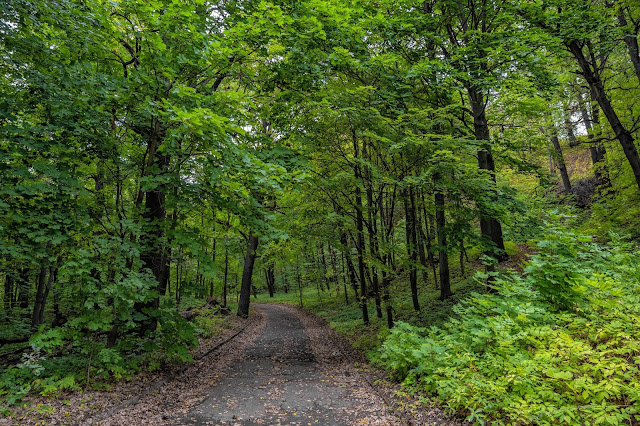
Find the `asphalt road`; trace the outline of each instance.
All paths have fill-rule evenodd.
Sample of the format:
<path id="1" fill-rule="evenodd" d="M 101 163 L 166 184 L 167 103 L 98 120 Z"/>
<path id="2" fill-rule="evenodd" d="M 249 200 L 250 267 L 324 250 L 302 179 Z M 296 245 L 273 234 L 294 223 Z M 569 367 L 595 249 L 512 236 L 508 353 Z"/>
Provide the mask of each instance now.
<path id="1" fill-rule="evenodd" d="M 264 304 L 256 307 L 264 317 L 265 324 L 262 332 L 246 347 L 240 360 L 230 367 L 222 380 L 209 389 L 205 399 L 188 413 L 181 423 L 189 424 L 240 425 L 264 424 L 269 425 L 287 424 L 292 425 L 324 425 L 331 426 L 357 424 L 389 424 L 390 420 L 385 407 L 373 391 L 351 381 L 339 379 L 324 366 L 316 360 L 310 340 L 300 319 L 295 311 L 282 306 Z M 351 375 L 347 372 L 342 372 L 347 376 Z"/>

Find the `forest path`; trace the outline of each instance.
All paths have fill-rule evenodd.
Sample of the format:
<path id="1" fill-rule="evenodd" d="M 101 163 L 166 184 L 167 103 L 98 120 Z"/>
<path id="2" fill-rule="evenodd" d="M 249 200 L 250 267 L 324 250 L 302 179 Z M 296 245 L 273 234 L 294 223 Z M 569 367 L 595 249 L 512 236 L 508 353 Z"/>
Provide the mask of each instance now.
<path id="1" fill-rule="evenodd" d="M 15 422 L 0 418 L 0 424 L 59 424 L 116 426 L 147 425 L 186 425 L 201 424 L 224 425 L 329 425 L 334 426 L 355 424 L 384 425 L 461 425 L 458 421 L 447 417 L 441 409 L 419 397 L 395 393 L 399 385 L 386 382 L 373 384 L 385 374 L 370 367 L 363 355 L 357 352 L 322 319 L 294 306 L 270 304 L 257 304 L 248 320 L 233 320 L 240 325 L 219 340 L 203 343 L 194 355 L 196 360 L 192 363 L 138 375 L 132 381 L 121 381 L 105 392 L 97 390 L 71 393 L 62 398 L 33 397 L 14 418 Z M 37 411 L 38 406 L 49 406 L 47 413 Z M 390 405 L 401 419 L 391 414 Z"/>
<path id="2" fill-rule="evenodd" d="M 292 307 L 270 304 L 254 305 L 263 318 L 260 334 L 245 346 L 241 358 L 227 370 L 225 376 L 213 387 L 207 390 L 207 397 L 180 420 L 182 424 L 248 425 L 252 424 L 329 425 L 368 424 L 401 424 L 393 416 L 389 415 L 384 402 L 352 366 L 348 365 L 341 348 L 323 338 L 327 336 L 326 324 L 314 324 L 311 318 L 302 318 L 299 311 Z"/>

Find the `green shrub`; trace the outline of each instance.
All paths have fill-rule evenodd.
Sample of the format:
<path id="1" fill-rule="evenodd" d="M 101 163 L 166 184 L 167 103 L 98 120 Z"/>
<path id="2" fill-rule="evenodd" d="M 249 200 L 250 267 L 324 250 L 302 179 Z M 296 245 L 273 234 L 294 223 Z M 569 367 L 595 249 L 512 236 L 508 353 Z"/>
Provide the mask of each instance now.
<path id="1" fill-rule="evenodd" d="M 619 242 L 603 247 L 559 230 L 551 230 L 539 246 L 540 252 L 530 260 L 526 277 L 507 275 L 496 280 L 494 294 L 474 294 L 454 308 L 457 318 L 450 319 L 443 328 L 422 329 L 401 323 L 391 331 L 381 350 L 380 362 L 408 383 L 428 391 L 452 409 L 467 415 L 467 419 L 479 424 L 488 421 L 498 424 L 618 424 L 638 419 L 640 406 L 640 338 L 637 332 L 640 327 L 640 277 L 637 266 L 640 260 L 630 247 Z"/>

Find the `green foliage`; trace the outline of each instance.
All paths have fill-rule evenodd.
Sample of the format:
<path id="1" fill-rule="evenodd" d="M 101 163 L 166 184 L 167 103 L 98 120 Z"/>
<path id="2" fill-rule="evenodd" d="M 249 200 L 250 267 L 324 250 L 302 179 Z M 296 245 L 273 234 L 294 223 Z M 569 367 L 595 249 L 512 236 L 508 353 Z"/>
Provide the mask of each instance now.
<path id="1" fill-rule="evenodd" d="M 552 306 L 562 310 L 572 309 L 574 305 L 579 302 L 581 297 L 585 294 L 586 288 L 583 284 L 587 271 L 583 270 L 584 266 L 588 268 L 592 267 L 587 260 L 594 255 L 596 248 L 586 244 L 593 242 L 591 237 L 579 235 L 574 232 L 564 230 L 558 226 L 551 226 L 545 234 L 537 242 L 538 253 L 527 262 L 524 271 L 528 280 Z M 556 223 L 562 220 L 561 215 L 551 215 L 550 221 Z"/>
<path id="2" fill-rule="evenodd" d="M 61 365 L 58 359 L 51 361 L 46 358 L 39 347 L 32 345 L 32 351 L 23 354 L 21 362 L 15 366 L 11 366 L 4 371 L 0 377 L 0 402 L 9 406 L 21 401 L 21 399 L 31 392 L 36 392 L 44 396 L 52 394 L 65 389 L 74 390 L 79 389 L 74 372 L 74 363 L 70 362 L 65 365 Z"/>
<path id="3" fill-rule="evenodd" d="M 534 256 L 528 266 L 549 267 L 551 253 L 560 257 L 560 265 L 556 271 L 538 274 L 530 273 L 525 279 L 513 274 L 496 279 L 494 294 L 476 294 L 456 307 L 457 318 L 449 320 L 444 328 L 424 329 L 401 323 L 393 330 L 383 345 L 380 362 L 410 384 L 427 390 L 452 409 L 466 414 L 468 420 L 478 424 L 489 421 L 495 424 L 533 423 L 538 424 L 619 424 L 636 418 L 640 401 L 638 382 L 640 371 L 637 329 L 640 324 L 640 281 L 636 266 L 639 258 L 632 248 L 619 243 L 604 247 L 595 245 L 579 250 L 580 242 L 562 231 L 553 231 L 539 245 L 541 253 Z M 570 297 L 559 296 L 560 288 L 568 291 L 577 282 L 586 289 L 578 293 L 582 301 L 577 303 L 573 292 Z M 570 257 L 579 276 L 568 275 L 562 256 Z"/>

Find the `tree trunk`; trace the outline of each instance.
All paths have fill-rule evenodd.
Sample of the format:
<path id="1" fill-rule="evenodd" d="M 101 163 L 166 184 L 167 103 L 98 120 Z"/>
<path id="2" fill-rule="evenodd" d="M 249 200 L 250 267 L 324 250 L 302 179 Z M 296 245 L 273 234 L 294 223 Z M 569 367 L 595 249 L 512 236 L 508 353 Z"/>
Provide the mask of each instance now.
<path id="1" fill-rule="evenodd" d="M 269 265 L 265 270 L 265 276 L 267 284 L 270 299 L 274 297 L 275 287 L 275 276 L 274 267 L 273 265 Z"/>
<path id="2" fill-rule="evenodd" d="M 165 245 L 163 241 L 164 233 L 163 225 L 166 218 L 166 210 L 165 195 L 163 185 L 159 184 L 145 192 L 145 204 L 143 216 L 145 230 L 140 237 L 140 241 L 142 248 L 142 253 L 140 257 L 142 262 L 142 270 L 147 269 L 151 271 L 156 281 L 156 290 L 158 295 L 148 302 L 137 302 L 134 306 L 137 311 L 146 315 L 147 319 L 142 321 L 140 331 L 141 335 L 147 331 L 154 331 L 157 327 L 157 319 L 153 317 L 154 313 L 159 307 L 159 295 L 165 294 L 167 281 L 166 276 L 168 272 L 168 258 Z M 158 132 L 158 124 L 156 124 L 151 139 L 147 166 L 157 165 L 160 174 L 169 166 L 169 157 L 161 154 L 157 150 L 160 143 Z"/>
<path id="3" fill-rule="evenodd" d="M 490 147 L 490 136 L 488 123 L 486 117 L 485 106 L 486 106 L 484 97 L 476 86 L 470 84 L 467 88 L 474 120 L 474 133 L 477 140 L 482 141 L 484 144 L 478 152 L 478 167 L 482 170 L 487 170 L 495 184 L 495 166 Z M 501 225 L 497 219 L 489 216 L 484 212 L 480 212 L 480 221 L 481 233 L 485 240 L 493 245 L 492 250 L 487 250 L 487 255 L 495 258 L 499 261 L 506 260 L 507 256 L 505 251 Z M 494 195 L 494 189 L 487 189 Z"/>
<path id="4" fill-rule="evenodd" d="M 426 200 L 424 195 L 424 191 L 421 191 L 421 197 L 423 209 L 423 213 L 426 233 L 425 238 L 427 253 L 427 257 L 430 265 L 431 265 L 434 281 L 435 290 L 439 290 L 439 284 L 436 269 L 436 264 L 432 249 L 433 231 L 434 228 L 433 223 L 433 215 L 430 215 L 427 210 Z"/>
<path id="5" fill-rule="evenodd" d="M 347 236 L 345 232 L 341 232 L 340 237 L 341 244 L 343 245 L 345 251 L 344 253 L 344 257 L 346 261 L 349 278 L 356 298 L 357 299 L 359 298 L 358 291 L 358 282 L 356 276 L 355 268 L 352 261 L 350 256 L 348 243 Z"/>
<path id="6" fill-rule="evenodd" d="M 373 198 L 373 185 L 370 168 L 366 167 L 365 172 L 366 184 L 366 191 L 368 222 L 369 247 L 372 257 L 377 260 L 380 260 L 378 246 L 377 213 Z M 374 263 L 372 263 L 371 266 L 372 288 L 373 287 L 376 310 L 376 314 L 378 318 L 382 318 L 381 296 L 380 295 L 378 271 Z M 363 142 L 363 155 L 367 160 L 371 161 L 371 159 L 367 152 L 367 144 Z"/>
<path id="7" fill-rule="evenodd" d="M 283 284 L 283 289 L 286 295 L 287 294 L 288 294 L 289 289 L 289 285 L 287 279 L 287 271 L 286 266 L 283 266 L 281 273 Z"/>
<path id="8" fill-rule="evenodd" d="M 598 70 L 592 68 L 591 63 L 586 58 L 579 42 L 574 40 L 566 44 L 567 47 L 577 61 L 580 67 L 582 76 L 585 78 L 592 92 L 592 95 L 598 103 L 601 109 L 608 121 L 621 145 L 635 178 L 637 186 L 640 190 L 640 158 L 632 134 L 622 123 L 610 102 L 606 94 L 603 83 Z"/>
<path id="9" fill-rule="evenodd" d="M 461 240 L 459 250 L 460 248 L 459 257 L 459 264 L 461 273 L 461 277 L 465 277 L 466 273 L 465 272 L 465 259 L 466 253 L 464 245 L 464 240 Z"/>
<path id="10" fill-rule="evenodd" d="M 225 262 L 224 266 L 223 285 L 223 307 L 227 307 L 227 298 L 228 276 L 228 248 L 225 243 Z"/>
<path id="11" fill-rule="evenodd" d="M 216 215 L 214 210 L 213 212 L 213 219 L 212 230 L 214 235 L 213 236 L 212 241 L 212 263 L 215 267 L 217 243 L 215 236 L 215 227 Z M 213 299 L 214 297 L 214 281 L 215 280 L 211 279 L 209 291 L 209 297 Z"/>
<path id="12" fill-rule="evenodd" d="M 360 283 L 360 304 L 362 311 L 362 317 L 364 325 L 369 325 L 369 320 L 367 302 L 367 290 L 365 274 L 364 255 L 364 228 L 363 209 L 361 189 L 358 182 L 361 178 L 360 167 L 357 161 L 354 165 L 354 173 L 356 181 L 356 185 L 354 190 L 355 196 L 357 241 L 356 245 L 358 256 L 358 268 Z M 359 143 L 356 136 L 355 130 L 352 130 L 352 136 L 355 160 L 359 159 Z"/>
<path id="13" fill-rule="evenodd" d="M 238 304 L 237 315 L 243 318 L 248 318 L 251 292 L 252 288 L 252 277 L 254 264 L 256 256 L 256 253 L 259 241 L 258 237 L 250 230 L 247 246 L 247 250 L 245 258 L 241 283 L 240 296 Z"/>
<path id="14" fill-rule="evenodd" d="M 429 269 L 426 253 L 425 246 L 425 242 L 426 238 L 424 234 L 422 224 L 423 220 L 419 207 L 416 211 L 416 227 L 418 248 L 418 252 L 420 264 L 422 267 L 422 280 L 425 284 L 428 283 L 428 267 Z"/>
<path id="15" fill-rule="evenodd" d="M 47 274 L 49 269 L 47 264 L 43 261 L 37 281 L 36 286 L 36 292 L 32 315 L 31 323 L 32 329 L 36 328 L 42 323 L 41 312 L 41 308 L 44 303 L 44 297 L 46 282 Z"/>
<path id="16" fill-rule="evenodd" d="M 564 160 L 562 149 L 559 142 L 558 135 L 556 130 L 555 125 L 552 125 L 552 132 L 551 141 L 554 153 L 554 161 L 557 166 L 561 176 L 565 193 L 571 193 L 571 184 Z"/>
<path id="17" fill-rule="evenodd" d="M 18 304 L 21 309 L 28 309 L 29 305 L 29 290 L 30 286 L 28 281 L 29 273 L 30 272 L 28 268 L 21 268 L 19 275 L 18 290 Z"/>
<path id="18" fill-rule="evenodd" d="M 448 260 L 448 251 L 446 234 L 445 229 L 446 225 L 445 206 L 445 197 L 443 192 L 439 187 L 439 177 L 436 173 L 434 176 L 434 198 L 436 213 L 436 230 L 438 243 L 439 261 L 440 288 L 441 292 L 440 299 L 444 300 L 448 298 L 452 295 L 450 287 L 450 276 Z"/>
<path id="19" fill-rule="evenodd" d="M 5 272 L 4 294 L 3 299 L 5 312 L 9 311 L 12 307 L 13 303 L 14 279 L 9 272 Z"/>
<path id="20" fill-rule="evenodd" d="M 340 294 L 339 293 L 340 289 L 341 274 L 339 272 L 337 264 L 336 255 L 334 248 L 329 244 L 328 247 L 329 256 L 331 263 L 333 272 L 333 276 L 336 287 L 336 295 Z M 346 285 L 346 280 L 343 279 L 345 296 L 347 306 L 349 303 Z"/>
<path id="21" fill-rule="evenodd" d="M 331 283 L 330 278 L 328 275 L 328 270 L 325 256 L 324 251 L 324 244 L 320 244 L 319 248 L 320 254 L 320 258 L 323 270 L 325 283 L 326 285 L 327 290 L 330 294 L 331 290 Z"/>
<path id="22" fill-rule="evenodd" d="M 610 187 L 611 183 L 605 161 L 606 149 L 601 141 L 595 141 L 590 144 L 590 154 L 597 184 L 603 187 Z M 592 141 L 600 138 L 600 130 L 599 108 L 593 96 L 591 96 L 591 118 L 582 96 L 579 96 L 581 113 L 586 128 L 588 132 L 588 138 Z"/>
<path id="23" fill-rule="evenodd" d="M 628 28 L 627 30 L 623 30 L 625 34 L 623 38 L 626 45 L 628 54 L 633 65 L 638 82 L 640 82 L 640 51 L 637 39 L 637 34 L 633 34 L 632 35 Z M 628 25 L 623 7 L 620 7 L 618 13 L 618 20 L 621 27 L 627 27 Z"/>
<path id="24" fill-rule="evenodd" d="M 383 272 L 382 285 L 383 298 L 385 306 L 387 325 L 390 330 L 394 326 L 393 309 L 391 303 L 390 292 L 389 288 L 390 282 L 393 278 L 391 274 L 386 274 L 388 273 Z"/>
<path id="25" fill-rule="evenodd" d="M 568 110 L 564 112 L 565 114 L 564 120 L 565 130 L 567 131 L 567 135 L 569 140 L 569 146 L 571 147 L 575 147 L 579 145 L 579 143 L 574 133 L 573 129 L 573 125 L 571 121 L 571 112 L 572 111 Z"/>
<path id="26" fill-rule="evenodd" d="M 413 190 L 410 185 L 408 188 L 404 190 L 403 198 L 405 210 L 405 223 L 407 252 L 410 263 L 409 267 L 410 279 L 410 286 L 411 290 L 413 307 L 416 312 L 420 311 L 417 284 L 417 246 L 415 213 L 415 209 L 413 199 Z"/>
<path id="27" fill-rule="evenodd" d="M 300 307 L 303 308 L 302 286 L 301 276 L 300 272 L 299 261 L 298 257 L 296 257 L 296 267 L 297 279 L 298 283 L 299 295 Z"/>

